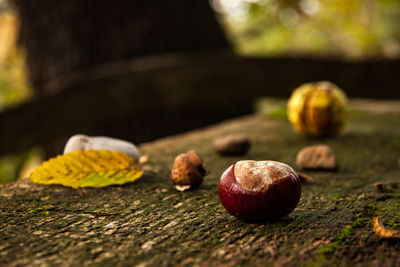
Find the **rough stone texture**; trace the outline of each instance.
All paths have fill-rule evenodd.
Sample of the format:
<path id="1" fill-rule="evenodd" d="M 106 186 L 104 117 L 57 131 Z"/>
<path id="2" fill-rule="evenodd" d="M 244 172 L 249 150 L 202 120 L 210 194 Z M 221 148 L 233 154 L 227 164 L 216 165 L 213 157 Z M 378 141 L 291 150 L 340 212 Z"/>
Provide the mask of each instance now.
<path id="1" fill-rule="evenodd" d="M 212 151 L 212 139 L 224 134 L 247 132 L 254 144 L 245 158 L 256 160 L 277 160 L 295 166 L 296 154 L 302 147 L 322 142 L 294 134 L 288 122 L 252 116 L 240 118 L 200 130 L 146 144 L 140 147 L 142 154 L 150 156 L 144 177 L 128 185 L 94 189 L 90 188 L 76 190 L 59 186 L 42 186 L 23 180 L 0 187 L 0 265 L 20 266 L 24 265 L 107 266 L 158 266 L 191 265 L 214 266 L 220 264 L 227 266 L 249 265 L 258 266 L 400 266 L 400 242 L 380 239 L 372 233 L 371 218 L 379 215 L 387 229 L 400 229 L 400 190 L 398 186 L 389 186 L 383 192 L 372 187 L 373 183 L 396 184 L 400 183 L 400 169 L 397 165 L 400 148 L 400 113 L 376 113 L 364 111 L 352 111 L 346 129 L 339 137 L 324 140 L 335 152 L 341 163 L 341 169 L 337 172 L 312 172 L 313 183 L 303 184 L 300 204 L 292 213 L 278 221 L 256 224 L 245 223 L 229 215 L 220 204 L 218 197 L 218 181 L 223 170 L 242 157 L 222 157 Z M 209 174 L 198 189 L 186 192 L 177 192 L 169 178 L 169 169 L 175 156 L 194 148 L 204 162 Z"/>

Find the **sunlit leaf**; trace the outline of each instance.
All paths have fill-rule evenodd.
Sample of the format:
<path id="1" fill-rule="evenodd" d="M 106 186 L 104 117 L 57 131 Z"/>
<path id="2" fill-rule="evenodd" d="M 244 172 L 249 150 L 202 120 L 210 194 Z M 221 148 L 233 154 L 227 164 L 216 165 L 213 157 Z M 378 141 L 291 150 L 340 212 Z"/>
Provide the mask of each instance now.
<path id="1" fill-rule="evenodd" d="M 141 177 L 143 173 L 140 169 L 139 164 L 134 161 L 134 159 L 121 152 L 102 150 L 86 150 L 88 151 L 77 150 L 77 151 L 58 156 L 45 162 L 34 170 L 30 177 L 33 182 L 43 184 L 59 184 L 75 188 L 84 187 L 102 187 L 117 184 L 122 184 L 132 182 Z"/>

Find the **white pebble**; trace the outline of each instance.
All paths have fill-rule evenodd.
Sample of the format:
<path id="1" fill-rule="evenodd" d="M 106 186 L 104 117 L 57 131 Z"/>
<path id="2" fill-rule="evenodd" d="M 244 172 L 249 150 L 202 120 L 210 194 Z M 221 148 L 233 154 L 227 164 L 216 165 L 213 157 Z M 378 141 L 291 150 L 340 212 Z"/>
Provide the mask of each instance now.
<path id="1" fill-rule="evenodd" d="M 124 153 L 129 156 L 135 159 L 138 163 L 140 155 L 138 148 L 133 144 L 129 142 L 122 140 L 114 138 L 106 137 L 92 137 L 80 134 L 73 136 L 69 138 L 64 149 L 64 154 L 66 153 L 73 152 L 77 150 L 91 150 L 89 149 L 98 150 L 105 150 L 116 151 Z"/>

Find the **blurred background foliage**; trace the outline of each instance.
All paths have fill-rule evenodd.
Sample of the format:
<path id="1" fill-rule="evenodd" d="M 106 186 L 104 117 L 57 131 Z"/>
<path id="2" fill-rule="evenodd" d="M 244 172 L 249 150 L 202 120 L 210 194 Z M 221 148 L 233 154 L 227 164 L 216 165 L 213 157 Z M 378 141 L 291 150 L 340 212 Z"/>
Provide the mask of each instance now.
<path id="1" fill-rule="evenodd" d="M 17 40 L 19 24 L 17 15 L 6 0 L 0 0 L 0 111 L 5 108 L 14 106 L 29 99 L 32 93 L 27 81 L 24 52 L 17 44 Z"/>
<path id="2" fill-rule="evenodd" d="M 32 149 L 32 150 L 21 153 L 6 156 L 0 158 L 0 185 L 13 181 L 20 178 L 24 178 L 28 177 L 33 170 L 39 165 L 40 165 L 43 160 L 43 152 L 39 149 Z"/>
<path id="3" fill-rule="evenodd" d="M 239 54 L 252 55 L 280 56 L 285 55 L 336 57 L 354 60 L 369 58 L 400 58 L 400 1 L 396 0 L 332 0 L 328 1 L 314 0 L 211 0 L 211 4 L 214 9 L 218 13 L 227 33 Z"/>
<path id="4" fill-rule="evenodd" d="M 210 0 L 210 5 L 215 11 L 228 37 L 239 55 L 268 56 L 334 57 L 349 60 L 357 60 L 374 58 L 385 59 L 396 59 L 400 57 L 400 0 L 330 0 L 326 1 L 318 0 Z M 27 78 L 24 51 L 18 44 L 19 19 L 12 5 L 12 0 L 0 0 L 0 111 L 20 104 L 31 98 L 33 94 Z M 29 171 L 42 160 L 43 156 L 37 149 L 19 154 L 0 158 L 0 184 L 8 182 L 28 175 Z M 274 114 L 278 117 L 286 117 L 285 111 Z"/>
<path id="5" fill-rule="evenodd" d="M 0 111 L 6 108 L 12 107 L 24 102 L 31 97 L 32 92 L 27 81 L 24 52 L 17 44 L 17 39 L 19 23 L 17 15 L 12 9 L 8 2 L 4 0 L 0 0 Z M 0 158 L 0 185 L 15 180 L 21 175 L 25 175 L 24 171 L 31 163 L 33 158 L 36 158 L 40 154 L 30 151 Z"/>
<path id="6" fill-rule="evenodd" d="M 400 57 L 400 0 L 332 0 L 328 1 L 314 0 L 210 0 L 210 5 L 216 12 L 227 35 L 230 39 L 237 53 L 242 55 L 265 56 L 292 56 L 333 57 L 354 60 L 369 58 L 382 58 L 391 59 Z M 33 96 L 27 79 L 24 53 L 23 48 L 18 46 L 18 17 L 13 8 L 11 0 L 0 0 L 0 110 L 17 105 Z"/>

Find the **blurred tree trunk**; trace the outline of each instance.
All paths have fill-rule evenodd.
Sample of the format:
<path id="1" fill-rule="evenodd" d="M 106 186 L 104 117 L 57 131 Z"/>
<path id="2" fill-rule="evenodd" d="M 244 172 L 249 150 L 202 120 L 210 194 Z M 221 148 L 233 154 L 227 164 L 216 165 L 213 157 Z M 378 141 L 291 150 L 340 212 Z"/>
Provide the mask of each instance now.
<path id="1" fill-rule="evenodd" d="M 94 66 L 100 65 L 110 62 L 121 61 L 144 55 L 185 51 L 204 51 L 229 49 L 228 43 L 220 28 L 208 1 L 200 0 L 187 1 L 183 0 L 156 0 L 152 1 L 140 0 L 131 1 L 119 0 L 110 1 L 102 0 L 13 0 L 20 15 L 21 23 L 20 42 L 26 49 L 30 79 L 36 92 L 36 96 L 42 96 L 52 92 L 45 88 L 46 83 L 57 77 L 70 73 L 88 70 Z"/>

